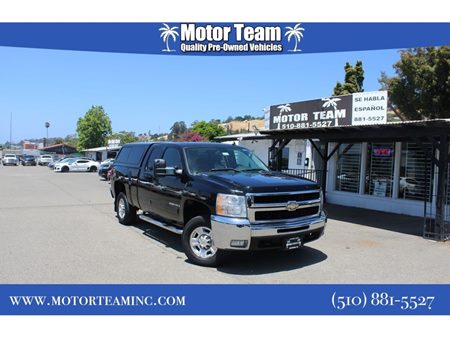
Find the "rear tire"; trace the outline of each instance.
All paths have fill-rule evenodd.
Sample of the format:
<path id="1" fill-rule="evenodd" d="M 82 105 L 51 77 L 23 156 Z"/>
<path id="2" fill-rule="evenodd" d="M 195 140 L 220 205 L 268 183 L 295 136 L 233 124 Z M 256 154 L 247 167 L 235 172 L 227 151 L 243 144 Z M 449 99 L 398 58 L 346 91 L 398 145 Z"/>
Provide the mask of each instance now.
<path id="1" fill-rule="evenodd" d="M 125 225 L 129 225 L 133 223 L 136 219 L 136 208 L 130 205 L 128 201 L 125 193 L 122 192 L 117 196 L 116 201 L 116 209 L 117 217 L 119 221 L 119 223 Z"/>
<path id="2" fill-rule="evenodd" d="M 89 168 L 89 172 L 96 172 L 97 171 L 97 167 L 95 166 L 93 166 Z"/>
<path id="3" fill-rule="evenodd" d="M 209 267 L 215 267 L 218 265 L 220 252 L 214 245 L 211 234 L 211 227 L 208 215 L 203 215 L 201 216 L 197 216 L 191 219 L 184 227 L 182 237 L 182 242 L 185 254 L 193 264 Z"/>

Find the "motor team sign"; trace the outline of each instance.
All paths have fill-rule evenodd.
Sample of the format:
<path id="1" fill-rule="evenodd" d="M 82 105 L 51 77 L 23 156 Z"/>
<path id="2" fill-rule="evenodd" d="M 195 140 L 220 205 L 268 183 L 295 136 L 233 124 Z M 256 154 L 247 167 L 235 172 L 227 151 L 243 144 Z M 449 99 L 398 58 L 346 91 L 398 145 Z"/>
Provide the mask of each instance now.
<path id="1" fill-rule="evenodd" d="M 196 54 L 211 53 L 215 54 L 238 53 L 280 53 L 284 51 L 295 53 L 301 52 L 300 44 L 304 36 L 305 28 L 301 26 L 301 23 L 291 24 L 287 24 L 282 26 L 273 24 L 246 24 L 242 23 L 226 24 L 202 24 L 190 23 L 170 24 L 163 23 L 163 26 L 159 28 L 160 36 L 164 47 L 161 52 L 180 52 L 186 54 Z"/>
<path id="2" fill-rule="evenodd" d="M 365 92 L 348 95 L 330 97 L 300 102 L 281 104 L 270 107 L 269 122 L 269 129 L 291 129 L 332 127 L 347 125 L 355 125 L 382 124 L 386 123 L 387 105 L 387 91 L 376 91 L 374 92 Z"/>

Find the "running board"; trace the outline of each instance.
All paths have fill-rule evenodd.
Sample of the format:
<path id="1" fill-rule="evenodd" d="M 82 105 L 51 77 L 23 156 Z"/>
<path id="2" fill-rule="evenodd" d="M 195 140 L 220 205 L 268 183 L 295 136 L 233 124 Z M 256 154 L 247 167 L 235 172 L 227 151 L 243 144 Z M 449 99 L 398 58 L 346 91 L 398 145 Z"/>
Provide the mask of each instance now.
<path id="1" fill-rule="evenodd" d="M 176 234 L 181 235 L 183 232 L 183 230 L 178 228 L 174 226 L 168 225 L 159 221 L 156 220 L 146 215 L 139 215 L 139 218 L 144 221 L 157 226 L 164 229 Z"/>

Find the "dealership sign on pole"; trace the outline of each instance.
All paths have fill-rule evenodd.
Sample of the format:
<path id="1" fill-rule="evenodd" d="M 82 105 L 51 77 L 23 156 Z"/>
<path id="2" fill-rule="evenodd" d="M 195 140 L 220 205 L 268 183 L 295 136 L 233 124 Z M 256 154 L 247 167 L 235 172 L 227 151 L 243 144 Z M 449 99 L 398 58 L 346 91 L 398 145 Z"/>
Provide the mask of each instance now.
<path id="1" fill-rule="evenodd" d="M 382 124 L 386 123 L 387 105 L 387 91 L 377 91 L 373 92 L 368 92 L 356 93 L 348 95 L 330 97 L 299 102 L 275 105 L 270 107 L 270 114 L 266 114 L 266 119 L 269 118 L 268 129 L 294 129 L 313 128 L 334 127 L 348 125 L 357 125 Z"/>

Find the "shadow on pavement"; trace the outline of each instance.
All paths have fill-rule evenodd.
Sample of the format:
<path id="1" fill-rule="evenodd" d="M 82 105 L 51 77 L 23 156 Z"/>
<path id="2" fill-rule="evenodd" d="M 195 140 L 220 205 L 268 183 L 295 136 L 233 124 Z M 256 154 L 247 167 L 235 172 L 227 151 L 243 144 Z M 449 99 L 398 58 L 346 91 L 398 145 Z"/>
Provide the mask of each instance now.
<path id="1" fill-rule="evenodd" d="M 223 252 L 220 265 L 217 270 L 224 273 L 240 275 L 257 275 L 298 269 L 315 264 L 319 263 L 327 259 L 327 255 L 321 251 L 307 246 L 304 246 L 299 249 L 290 251 L 272 250 L 249 252 Z M 177 235 L 153 225 L 147 223 L 141 220 L 137 220 L 132 226 L 142 231 L 144 235 L 164 245 L 173 249 L 182 254 L 184 254 L 180 236 Z M 186 264 L 191 264 L 187 259 Z"/>
<path id="2" fill-rule="evenodd" d="M 322 262 L 329 257 L 321 251 L 307 246 L 298 249 L 290 251 L 275 250 L 248 252 L 226 252 L 224 256 L 222 264 L 216 269 L 224 273 L 240 275 L 258 275 L 299 269 Z"/>
<path id="3" fill-rule="evenodd" d="M 325 210 L 327 211 L 329 220 L 335 220 L 350 223 L 357 225 L 367 226 L 385 230 L 397 232 L 411 235 L 422 236 L 423 230 L 423 218 L 397 214 L 359 208 L 343 206 L 331 204 L 325 204 Z"/>
<path id="4" fill-rule="evenodd" d="M 177 251 L 177 252 L 184 253 L 182 245 L 180 236 L 158 227 L 150 224 L 139 219 L 132 226 L 142 231 L 144 235 L 149 237 L 154 240 L 158 241 L 160 243 Z"/>

